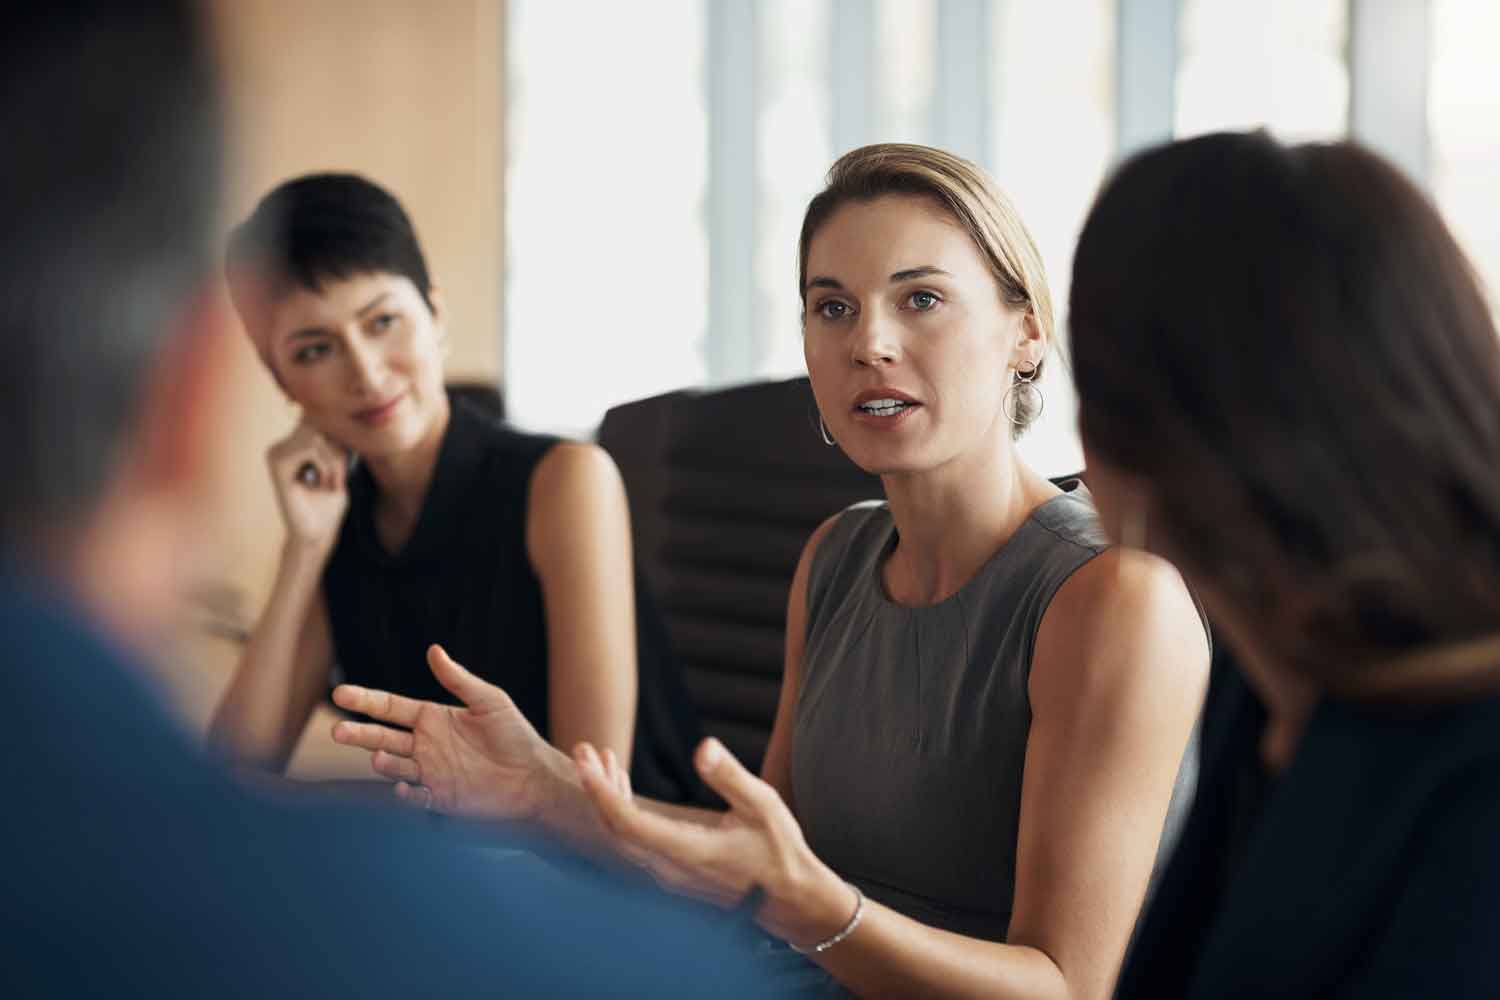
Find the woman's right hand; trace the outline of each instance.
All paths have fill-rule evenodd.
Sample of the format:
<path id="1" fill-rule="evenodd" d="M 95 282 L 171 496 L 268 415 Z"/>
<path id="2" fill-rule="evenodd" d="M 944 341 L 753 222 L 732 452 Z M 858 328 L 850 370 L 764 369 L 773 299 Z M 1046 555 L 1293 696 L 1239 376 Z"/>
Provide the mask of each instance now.
<path id="1" fill-rule="evenodd" d="M 323 550 L 332 549 L 348 506 L 346 475 L 348 460 L 346 451 L 303 421 L 287 437 L 273 445 L 268 451 L 267 460 L 277 499 L 290 542 L 311 545 Z"/>
<path id="2" fill-rule="evenodd" d="M 428 649 L 428 663 L 439 683 L 463 702 L 465 707 L 446 706 L 347 684 L 336 687 L 333 696 L 336 705 L 392 725 L 340 721 L 331 731 L 335 742 L 370 750 L 373 770 L 396 783 L 397 795 L 454 814 L 495 819 L 538 819 L 572 772 L 571 761 L 546 743 L 502 689 L 485 682 L 452 660 L 439 645 Z"/>

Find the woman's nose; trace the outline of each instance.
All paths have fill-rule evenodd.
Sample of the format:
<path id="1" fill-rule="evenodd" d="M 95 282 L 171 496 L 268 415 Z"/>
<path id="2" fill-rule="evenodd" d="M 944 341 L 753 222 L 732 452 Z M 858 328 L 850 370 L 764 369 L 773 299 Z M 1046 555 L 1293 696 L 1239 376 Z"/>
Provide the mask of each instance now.
<path id="1" fill-rule="evenodd" d="M 897 363 L 901 355 L 899 336 L 893 324 L 878 314 L 877 310 L 868 310 L 858 321 L 851 346 L 851 360 L 854 365 L 872 367 Z"/>
<path id="2" fill-rule="evenodd" d="M 351 389 L 360 394 L 366 394 L 379 388 L 382 381 L 384 366 L 383 360 L 378 349 L 371 345 L 364 343 L 357 337 L 350 340 L 348 354 L 351 364 Z"/>

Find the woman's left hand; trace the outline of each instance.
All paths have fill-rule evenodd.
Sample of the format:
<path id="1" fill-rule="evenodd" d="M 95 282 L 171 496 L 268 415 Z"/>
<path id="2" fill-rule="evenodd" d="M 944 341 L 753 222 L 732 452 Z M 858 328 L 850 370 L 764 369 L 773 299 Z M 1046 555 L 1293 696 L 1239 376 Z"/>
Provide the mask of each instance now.
<path id="1" fill-rule="evenodd" d="M 853 889 L 812 854 L 794 817 L 774 787 L 747 771 L 716 739 L 706 739 L 694 757 L 700 775 L 731 807 L 710 823 L 694 822 L 644 808 L 633 799 L 627 774 L 611 752 L 601 757 L 590 744 L 580 743 L 573 754 L 582 783 L 620 853 L 648 870 L 665 888 L 726 907 L 738 904 L 758 888 L 765 898 L 753 916 L 769 932 L 795 945 L 807 946 L 835 934 L 847 922 L 857 902 Z"/>

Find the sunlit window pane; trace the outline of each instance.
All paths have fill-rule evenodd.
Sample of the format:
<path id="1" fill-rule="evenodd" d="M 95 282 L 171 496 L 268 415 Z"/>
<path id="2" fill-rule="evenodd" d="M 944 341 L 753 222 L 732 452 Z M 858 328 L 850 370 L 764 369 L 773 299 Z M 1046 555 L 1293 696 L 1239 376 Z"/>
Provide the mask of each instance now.
<path id="1" fill-rule="evenodd" d="M 759 147 L 756 276 L 763 306 L 763 337 L 757 368 L 743 376 L 785 377 L 805 373 L 800 332 L 800 297 L 797 286 L 797 243 L 803 213 L 809 200 L 819 191 L 834 153 L 831 147 L 828 67 L 829 57 L 829 6 L 826 0 L 761 0 L 760 84 L 762 97 L 758 137 Z"/>
<path id="2" fill-rule="evenodd" d="M 875 123 L 879 141 L 925 143 L 931 142 L 929 125 L 936 82 L 936 0 L 876 0 L 876 54 L 873 85 L 875 93 Z"/>
<path id="3" fill-rule="evenodd" d="M 1081 469 L 1082 456 L 1076 433 L 1076 402 L 1065 358 L 1066 305 L 1073 248 L 1086 212 L 1114 153 L 1114 6 L 1113 0 L 1059 0 L 1047 3 L 996 2 L 992 41 L 992 98 L 996 116 L 991 171 L 1015 203 L 1038 244 L 1046 264 L 1057 320 L 1053 359 L 1042 385 L 1047 403 L 1042 418 L 1021 441 L 1022 454 L 1040 471 L 1053 476 Z"/>
<path id="4" fill-rule="evenodd" d="M 1494 180 L 1500 176 L 1500 65 L 1495 60 L 1500 41 L 1500 5 L 1490 0 L 1433 0 L 1431 46 L 1432 58 L 1429 91 L 1429 129 L 1432 190 L 1448 222 L 1484 280 L 1492 308 L 1500 311 L 1500 197 Z"/>
<path id="5" fill-rule="evenodd" d="M 707 307 L 707 247 L 702 214 L 706 175 L 706 129 L 702 62 L 704 35 L 702 0 L 653 0 L 649 46 L 638 45 L 643 25 L 638 7 L 605 0 L 560 3 L 555 0 L 512 0 L 509 9 L 510 98 L 508 113 L 506 344 L 504 364 L 508 410 L 524 426 L 587 434 L 613 404 L 705 381 L 702 345 Z"/>
<path id="6" fill-rule="evenodd" d="M 1174 132 L 1180 137 L 1211 131 L 1265 126 L 1284 139 L 1298 140 L 1343 137 L 1348 121 L 1349 76 L 1345 57 L 1349 11 L 1345 0 L 1184 0 L 1181 9 Z"/>

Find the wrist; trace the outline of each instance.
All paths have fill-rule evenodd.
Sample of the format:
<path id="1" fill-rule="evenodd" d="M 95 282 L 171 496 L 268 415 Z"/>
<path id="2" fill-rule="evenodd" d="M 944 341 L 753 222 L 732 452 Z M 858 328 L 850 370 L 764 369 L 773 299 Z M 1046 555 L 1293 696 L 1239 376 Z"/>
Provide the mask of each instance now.
<path id="1" fill-rule="evenodd" d="M 528 818 L 549 832 L 576 841 L 588 825 L 587 820 L 593 816 L 592 804 L 588 800 L 574 762 L 550 744 L 545 744 L 536 766 L 532 769 L 533 785 Z"/>
<path id="2" fill-rule="evenodd" d="M 808 851 L 806 859 L 798 871 L 781 886 L 768 890 L 769 898 L 757 920 L 764 929 L 798 949 L 806 950 L 835 936 L 847 926 L 856 908 L 857 890 Z"/>
<path id="3" fill-rule="evenodd" d="M 320 572 L 332 550 L 337 537 L 315 538 L 300 536 L 289 528 L 282 549 L 282 563 L 292 569 L 306 569 Z"/>

